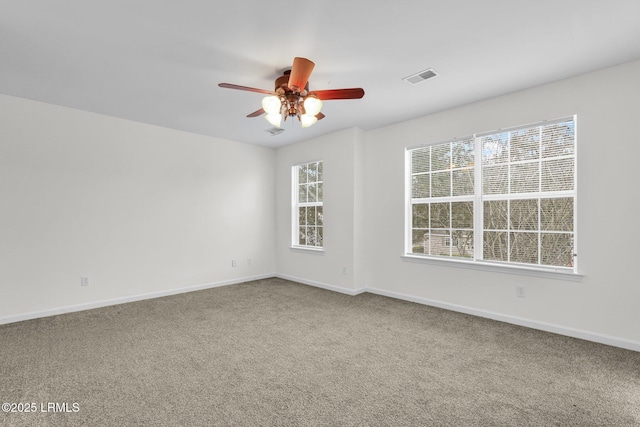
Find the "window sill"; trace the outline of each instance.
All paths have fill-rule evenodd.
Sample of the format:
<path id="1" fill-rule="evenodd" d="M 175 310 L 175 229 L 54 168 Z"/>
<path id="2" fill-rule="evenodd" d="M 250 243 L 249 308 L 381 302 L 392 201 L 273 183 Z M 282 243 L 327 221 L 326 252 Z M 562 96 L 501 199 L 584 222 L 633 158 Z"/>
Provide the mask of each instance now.
<path id="1" fill-rule="evenodd" d="M 319 255 L 324 255 L 324 248 L 322 247 L 300 246 L 296 245 L 293 245 L 289 247 L 293 252 L 307 253 Z"/>
<path id="2" fill-rule="evenodd" d="M 501 273 L 531 276 L 561 280 L 576 281 L 581 281 L 584 275 L 568 271 L 531 267 L 516 265 L 504 265 L 478 261 L 471 261 L 455 259 L 447 259 L 432 257 L 409 255 L 401 255 L 403 261 L 408 262 L 421 263 L 451 267 L 477 270 Z"/>

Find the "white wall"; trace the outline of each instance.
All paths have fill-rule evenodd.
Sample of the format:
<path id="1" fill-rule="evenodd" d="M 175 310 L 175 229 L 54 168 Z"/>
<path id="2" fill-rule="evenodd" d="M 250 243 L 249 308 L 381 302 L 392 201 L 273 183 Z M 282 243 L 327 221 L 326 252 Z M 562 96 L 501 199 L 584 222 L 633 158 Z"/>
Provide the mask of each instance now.
<path id="1" fill-rule="evenodd" d="M 7 96 L 0 97 L 0 323 L 39 315 L 121 301 L 138 295 L 149 296 L 274 275 L 275 271 L 274 241 L 275 237 L 274 150 L 187 133 Z M 89 276 L 90 286 L 80 287 L 80 276 Z M 231 267 L 231 259 L 237 259 L 237 267 Z"/>
<path id="2" fill-rule="evenodd" d="M 348 293 L 366 290 L 619 346 L 640 350 L 640 287 L 636 271 L 640 226 L 636 216 L 640 209 L 637 172 L 640 155 L 640 143 L 635 125 L 639 110 L 640 61 L 458 108 L 371 131 L 345 131 L 277 150 L 277 270 L 279 274 Z M 578 266 L 583 278 L 579 281 L 460 268 L 452 266 L 410 262 L 401 258 L 404 249 L 404 148 L 426 142 L 436 142 L 470 134 L 569 116 L 577 113 L 578 155 Z M 326 253 L 323 258 L 290 249 L 290 167 L 298 162 L 325 159 L 325 229 Z M 525 298 L 516 298 L 515 285 L 525 286 Z M 341 276 L 340 269 L 344 263 L 356 277 Z"/>
<path id="3" fill-rule="evenodd" d="M 637 272 L 640 229 L 637 215 L 640 209 L 637 171 L 640 148 L 637 127 L 640 93 L 640 61 L 473 104 L 366 133 L 366 170 L 365 209 L 367 286 L 408 298 L 441 303 L 478 314 L 634 348 L 640 351 L 640 286 Z M 578 246 L 579 272 L 585 275 L 582 281 L 560 280 L 407 262 L 401 259 L 403 248 L 404 147 L 424 142 L 435 142 L 469 134 L 567 116 L 577 114 L 578 155 Z M 515 285 L 525 285 L 526 298 L 516 298 Z"/>
<path id="4" fill-rule="evenodd" d="M 363 189 L 361 179 L 364 172 L 361 153 L 363 149 L 362 131 L 353 128 L 300 143 L 278 148 L 276 159 L 276 188 L 277 244 L 276 249 L 277 271 L 280 276 L 349 293 L 358 288 L 363 280 L 363 273 L 356 269 L 354 249 L 360 241 L 354 238 L 360 231 L 361 223 L 355 221 L 356 214 L 363 206 Z M 318 160 L 323 160 L 324 198 L 324 252 L 318 252 L 291 248 L 291 186 L 291 168 L 299 164 Z M 356 189 L 360 190 L 356 196 Z"/>

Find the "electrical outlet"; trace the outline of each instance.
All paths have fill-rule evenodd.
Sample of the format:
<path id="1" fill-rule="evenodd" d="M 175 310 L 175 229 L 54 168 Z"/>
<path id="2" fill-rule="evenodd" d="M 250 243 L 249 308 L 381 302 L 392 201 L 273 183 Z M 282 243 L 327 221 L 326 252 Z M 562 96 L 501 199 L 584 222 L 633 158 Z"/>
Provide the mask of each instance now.
<path id="1" fill-rule="evenodd" d="M 252 260 L 251 258 L 247 258 L 247 265 L 252 265 Z"/>
<path id="2" fill-rule="evenodd" d="M 521 285 L 517 285 L 516 288 L 516 295 L 517 297 L 524 298 L 525 296 L 525 287 Z"/>
<path id="3" fill-rule="evenodd" d="M 231 262 L 231 266 L 234 267 L 238 266 L 237 265 L 237 264 L 236 260 L 232 260 Z"/>
<path id="4" fill-rule="evenodd" d="M 80 285 L 83 286 L 89 286 L 90 282 L 89 277 L 81 277 L 80 280 Z"/>
<path id="5" fill-rule="evenodd" d="M 347 274 L 347 268 L 348 267 L 344 266 L 342 268 L 342 274 L 345 275 Z"/>

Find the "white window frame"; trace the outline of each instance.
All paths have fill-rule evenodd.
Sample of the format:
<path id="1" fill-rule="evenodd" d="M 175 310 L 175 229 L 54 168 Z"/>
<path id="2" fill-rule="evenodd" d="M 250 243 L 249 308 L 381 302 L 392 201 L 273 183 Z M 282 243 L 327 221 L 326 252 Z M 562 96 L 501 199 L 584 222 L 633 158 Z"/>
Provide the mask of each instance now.
<path id="1" fill-rule="evenodd" d="M 577 205 L 577 116 L 573 116 L 488 132 L 480 133 L 447 141 L 440 141 L 433 143 L 426 143 L 406 148 L 405 167 L 405 246 L 403 258 L 409 261 L 421 261 L 432 262 L 442 265 L 455 265 L 499 271 L 508 271 L 519 270 L 527 272 L 552 274 L 559 273 L 564 276 L 568 275 L 579 276 L 578 272 Z M 536 192 L 504 195 L 483 195 L 482 165 L 482 138 L 490 135 L 521 130 L 564 122 L 572 121 L 574 126 L 573 162 L 574 160 L 573 190 L 567 190 L 551 192 L 540 191 Z M 519 263 L 506 261 L 483 260 L 483 211 L 484 201 L 493 200 L 501 200 L 546 199 L 550 197 L 573 197 L 573 265 L 569 267 Z M 412 199 L 412 151 L 421 148 L 454 142 L 467 140 L 471 137 L 474 141 L 474 193 L 470 196 L 429 197 L 424 199 Z M 469 258 L 413 253 L 413 241 L 412 237 L 413 225 L 413 204 L 426 203 L 473 201 L 473 223 L 474 243 L 473 254 Z M 540 226 L 534 232 L 541 233 Z M 450 234 L 449 239 L 455 238 Z"/>
<path id="2" fill-rule="evenodd" d="M 312 245 L 305 242 L 300 243 L 300 208 L 314 208 L 321 207 L 323 216 L 324 210 L 323 196 L 324 192 L 324 162 L 321 160 L 315 160 L 294 165 L 291 170 L 292 176 L 292 200 L 291 247 L 295 249 L 301 249 L 321 252 L 324 251 L 324 226 L 322 218 L 318 219 L 316 216 L 315 229 L 321 228 L 321 242 Z M 314 182 L 319 185 L 315 189 L 322 188 L 321 192 L 316 194 L 316 201 L 299 201 L 299 187 L 301 184 L 299 181 L 299 171 L 300 167 L 312 165 L 314 164 L 322 170 L 321 174 Z M 317 225 L 319 220 L 322 225 Z"/>

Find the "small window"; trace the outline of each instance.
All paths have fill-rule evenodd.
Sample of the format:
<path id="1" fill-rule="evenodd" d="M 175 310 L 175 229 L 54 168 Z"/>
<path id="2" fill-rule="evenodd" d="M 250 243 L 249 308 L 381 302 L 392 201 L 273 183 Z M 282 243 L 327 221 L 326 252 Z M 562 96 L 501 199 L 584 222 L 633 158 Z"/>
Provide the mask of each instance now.
<path id="1" fill-rule="evenodd" d="M 323 165 L 323 161 L 317 161 L 294 166 L 292 169 L 292 180 L 293 184 L 292 193 L 293 205 L 292 221 L 293 225 L 292 242 L 293 246 L 317 249 L 321 249 L 323 246 Z"/>
<path id="2" fill-rule="evenodd" d="M 449 246 L 457 246 L 458 244 L 458 238 L 454 237 L 453 238 L 449 237 L 444 237 L 443 241 L 443 245 L 448 247 Z"/>

